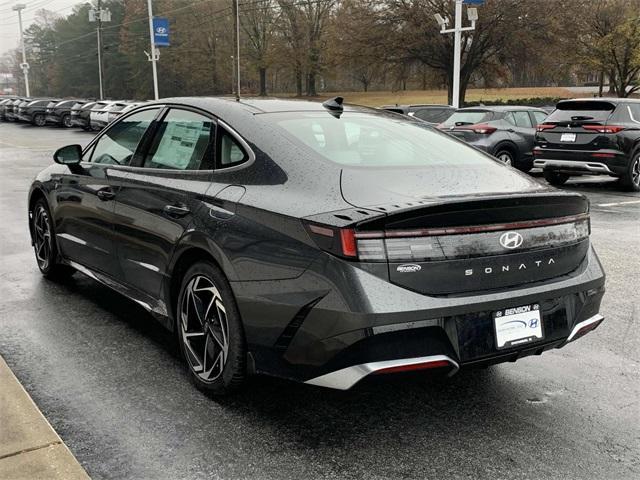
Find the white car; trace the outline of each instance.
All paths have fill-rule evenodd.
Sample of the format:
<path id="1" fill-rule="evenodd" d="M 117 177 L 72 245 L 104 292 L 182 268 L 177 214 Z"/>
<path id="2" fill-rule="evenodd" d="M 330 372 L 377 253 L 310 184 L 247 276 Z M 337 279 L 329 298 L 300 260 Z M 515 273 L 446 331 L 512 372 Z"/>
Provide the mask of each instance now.
<path id="1" fill-rule="evenodd" d="M 111 108 L 118 104 L 122 104 L 124 102 L 110 101 L 99 101 L 92 107 L 90 115 L 90 126 L 92 130 L 97 131 L 103 129 L 107 125 L 108 121 L 108 113 Z"/>

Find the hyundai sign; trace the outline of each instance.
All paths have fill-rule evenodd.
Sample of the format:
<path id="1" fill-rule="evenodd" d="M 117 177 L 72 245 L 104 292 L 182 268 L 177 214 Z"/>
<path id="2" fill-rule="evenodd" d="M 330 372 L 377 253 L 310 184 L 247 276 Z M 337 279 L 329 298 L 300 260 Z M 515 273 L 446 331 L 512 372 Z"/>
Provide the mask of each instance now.
<path id="1" fill-rule="evenodd" d="M 168 18 L 162 18 L 154 17 L 153 22 L 154 40 L 155 46 L 161 47 L 165 47 L 170 45 L 169 38 L 169 22 Z"/>

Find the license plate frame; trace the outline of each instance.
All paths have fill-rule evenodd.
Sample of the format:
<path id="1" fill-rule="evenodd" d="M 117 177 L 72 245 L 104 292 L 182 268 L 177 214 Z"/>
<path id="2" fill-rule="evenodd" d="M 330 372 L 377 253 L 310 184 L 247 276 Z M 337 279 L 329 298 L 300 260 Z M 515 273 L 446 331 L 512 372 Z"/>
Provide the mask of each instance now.
<path id="1" fill-rule="evenodd" d="M 544 332 L 540 305 L 536 303 L 527 305 L 500 310 L 493 312 L 493 323 L 496 349 L 500 350 L 524 346 L 544 339 Z"/>
<path id="2" fill-rule="evenodd" d="M 561 136 L 560 141 L 563 142 L 575 142 L 576 140 L 576 134 L 574 133 L 562 133 Z"/>

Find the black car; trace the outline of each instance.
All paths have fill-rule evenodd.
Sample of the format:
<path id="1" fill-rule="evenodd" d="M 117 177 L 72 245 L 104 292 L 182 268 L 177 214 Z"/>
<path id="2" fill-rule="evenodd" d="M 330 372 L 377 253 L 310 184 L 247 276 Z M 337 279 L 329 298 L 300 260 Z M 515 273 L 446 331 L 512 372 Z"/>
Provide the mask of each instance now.
<path id="1" fill-rule="evenodd" d="M 90 117 L 91 109 L 98 103 L 95 101 L 90 101 L 86 103 L 78 102 L 73 105 L 70 112 L 70 123 L 72 127 L 78 127 L 82 128 L 86 130 L 91 130 L 90 121 Z"/>
<path id="2" fill-rule="evenodd" d="M 76 105 L 82 105 L 88 102 L 86 100 L 68 99 L 66 100 L 49 102 L 46 108 L 46 123 L 61 126 L 68 128 L 72 127 L 71 118 L 71 110 Z"/>
<path id="3" fill-rule="evenodd" d="M 414 117 L 433 125 L 437 125 L 447 120 L 456 110 L 455 108 L 449 105 L 427 104 L 397 105 L 387 105 L 380 107 L 381 109 Z"/>
<path id="4" fill-rule="evenodd" d="M 46 99 L 33 99 L 29 101 L 22 102 L 19 106 L 18 110 L 17 119 L 24 122 L 31 123 L 37 126 L 45 126 L 46 124 L 47 107 L 50 102 L 60 100 L 48 98 Z"/>
<path id="5" fill-rule="evenodd" d="M 368 375 L 432 369 L 452 375 L 461 367 L 505 362 L 563 346 L 597 327 L 604 319 L 598 312 L 604 289 L 604 273 L 589 240 L 589 205 L 584 195 L 554 190 L 418 120 L 370 108 L 343 105 L 340 97 L 324 103 L 265 99 L 175 98 L 149 103 L 128 112 L 97 135 L 85 149 L 73 144 L 56 151 L 54 164 L 39 173 L 29 191 L 29 225 L 38 265 L 45 277 L 64 276 L 78 270 L 137 302 L 177 335 L 192 378 L 200 388 L 220 394 L 233 390 L 251 373 L 266 374 L 346 390 Z"/>
<path id="6" fill-rule="evenodd" d="M 18 120 L 18 110 L 20 104 L 26 101 L 28 102 L 31 99 L 22 97 L 11 100 L 4 105 L 4 120 L 7 121 L 13 122 Z"/>
<path id="7" fill-rule="evenodd" d="M 16 97 L 0 97 L 0 120 L 5 121 L 6 121 L 5 113 L 6 113 L 8 105 L 13 103 L 16 99 Z"/>
<path id="8" fill-rule="evenodd" d="M 548 182 L 554 185 L 563 185 L 572 175 L 584 175 L 603 174 L 619 178 L 622 185 L 630 191 L 640 191 L 640 99 L 599 98 L 565 100 L 559 102 L 556 108 L 542 124 L 538 125 L 536 137 L 535 166 L 544 169 L 544 175 Z"/>
<path id="9" fill-rule="evenodd" d="M 504 163 L 515 167 L 525 172 L 533 169 L 533 151 L 536 129 L 536 125 L 542 122 L 547 116 L 547 112 L 539 108 L 519 106 L 485 106 L 481 107 L 470 107 L 459 109 L 438 127 L 456 137 L 494 156 Z"/>

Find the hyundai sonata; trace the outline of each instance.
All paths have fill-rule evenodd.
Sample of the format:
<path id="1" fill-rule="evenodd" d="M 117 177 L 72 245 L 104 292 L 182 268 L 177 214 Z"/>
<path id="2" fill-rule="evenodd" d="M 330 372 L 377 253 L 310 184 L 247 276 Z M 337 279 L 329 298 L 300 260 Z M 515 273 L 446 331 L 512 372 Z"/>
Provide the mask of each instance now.
<path id="1" fill-rule="evenodd" d="M 546 186 L 419 120 L 369 108 L 344 105 L 339 97 L 324 103 L 261 99 L 237 101 L 212 98 L 173 98 L 142 105 L 113 122 L 84 149 L 75 144 L 56 151 L 53 164 L 38 175 L 29 192 L 29 225 L 38 266 L 46 277 L 66 276 L 77 270 L 110 287 L 141 305 L 177 335 L 192 379 L 200 388 L 222 395 L 241 385 L 249 374 L 262 373 L 338 389 L 348 389 L 367 376 L 429 369 L 451 375 L 462 367 L 510 361 L 564 346 L 597 327 L 604 319 L 598 312 L 604 289 L 604 272 L 590 244 L 589 206 L 584 196 Z"/>

